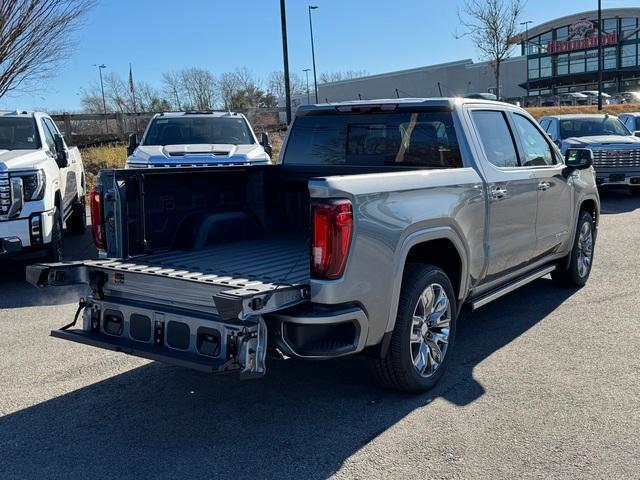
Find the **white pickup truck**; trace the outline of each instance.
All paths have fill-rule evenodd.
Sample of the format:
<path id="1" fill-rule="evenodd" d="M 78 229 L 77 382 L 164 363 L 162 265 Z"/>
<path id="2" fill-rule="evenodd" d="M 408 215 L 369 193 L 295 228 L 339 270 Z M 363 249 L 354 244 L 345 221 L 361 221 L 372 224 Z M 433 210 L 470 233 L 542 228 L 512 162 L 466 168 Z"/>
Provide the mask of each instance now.
<path id="1" fill-rule="evenodd" d="M 157 114 L 151 119 L 141 140 L 136 133 L 130 135 L 126 168 L 177 167 L 234 165 L 269 164 L 272 150 L 267 133 L 262 133 L 259 141 L 245 116 L 237 112 L 189 111 L 185 112 L 170 112 Z"/>
<path id="2" fill-rule="evenodd" d="M 0 112 L 0 260 L 10 257 L 25 257 L 44 254 L 49 261 L 61 261 L 63 253 L 63 226 L 66 222 L 68 234 L 82 234 L 86 227 L 85 202 L 85 174 L 78 147 L 68 147 L 52 119 L 46 113 L 15 110 Z"/>

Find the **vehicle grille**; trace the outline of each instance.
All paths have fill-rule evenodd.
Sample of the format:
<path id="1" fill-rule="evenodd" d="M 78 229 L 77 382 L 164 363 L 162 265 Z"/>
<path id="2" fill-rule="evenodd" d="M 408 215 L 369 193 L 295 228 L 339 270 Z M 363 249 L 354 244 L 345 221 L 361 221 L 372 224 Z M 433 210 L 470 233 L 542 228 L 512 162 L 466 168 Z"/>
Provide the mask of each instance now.
<path id="1" fill-rule="evenodd" d="M 11 207 L 11 189 L 9 177 L 8 173 L 0 173 L 0 216 L 4 216 L 7 215 Z"/>
<path id="2" fill-rule="evenodd" d="M 640 149 L 618 150 L 613 149 L 611 150 L 593 150 L 594 160 L 594 167 L 629 168 L 640 168 Z"/>

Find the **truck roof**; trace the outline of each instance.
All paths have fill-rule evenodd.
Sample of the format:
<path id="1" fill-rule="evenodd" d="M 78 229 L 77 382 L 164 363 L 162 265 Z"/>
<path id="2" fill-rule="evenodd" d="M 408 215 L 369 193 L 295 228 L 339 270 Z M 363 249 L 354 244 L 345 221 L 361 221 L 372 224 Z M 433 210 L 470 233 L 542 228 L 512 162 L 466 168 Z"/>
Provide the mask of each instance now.
<path id="1" fill-rule="evenodd" d="M 217 118 L 222 117 L 226 117 L 243 116 L 240 113 L 231 111 L 182 111 L 178 112 L 164 112 L 156 114 L 153 118 L 162 117 L 170 118 L 191 117 L 213 117 Z"/>
<path id="2" fill-rule="evenodd" d="M 340 107 L 355 107 L 372 106 L 395 105 L 403 107 L 436 107 L 452 109 L 457 105 L 468 104 L 481 104 L 502 106 L 509 105 L 503 102 L 470 98 L 456 97 L 437 97 L 435 98 L 397 98 L 383 99 L 357 100 L 338 102 L 332 102 L 321 104 L 315 104 L 301 105 L 297 110 L 296 115 L 305 115 L 330 110 L 334 110 Z"/>
<path id="3" fill-rule="evenodd" d="M 38 114 L 42 115 L 46 115 L 46 113 L 42 112 L 14 109 L 16 110 L 0 110 L 0 116 L 9 117 L 9 116 L 14 117 L 33 117 Z"/>
<path id="4" fill-rule="evenodd" d="M 591 118 L 599 118 L 612 117 L 616 118 L 616 115 L 609 114 L 605 113 L 599 114 L 582 114 L 576 113 L 574 114 L 566 114 L 546 115 L 540 118 L 547 118 L 568 119 Z"/>

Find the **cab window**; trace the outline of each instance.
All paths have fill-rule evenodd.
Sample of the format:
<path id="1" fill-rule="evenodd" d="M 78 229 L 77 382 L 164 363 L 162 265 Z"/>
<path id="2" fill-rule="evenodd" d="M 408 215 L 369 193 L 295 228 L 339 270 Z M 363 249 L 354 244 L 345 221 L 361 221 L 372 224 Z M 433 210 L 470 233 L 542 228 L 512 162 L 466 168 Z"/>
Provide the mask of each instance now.
<path id="1" fill-rule="evenodd" d="M 471 115 L 487 159 L 492 164 L 501 168 L 518 167 L 518 161 L 517 154 L 512 135 L 504 113 L 500 111 L 476 110 L 471 113 Z"/>
<path id="2" fill-rule="evenodd" d="M 45 119 L 42 119 L 41 122 L 42 129 L 44 134 L 46 144 L 48 145 L 49 149 L 53 154 L 57 153 L 55 145 L 54 136 L 54 135 L 48 126 L 45 121 Z"/>
<path id="3" fill-rule="evenodd" d="M 531 120 L 519 114 L 514 114 L 513 118 L 516 130 L 522 147 L 521 166 L 525 167 L 553 165 L 556 163 L 556 159 L 549 144 L 545 138 L 543 133 L 535 126 Z"/>

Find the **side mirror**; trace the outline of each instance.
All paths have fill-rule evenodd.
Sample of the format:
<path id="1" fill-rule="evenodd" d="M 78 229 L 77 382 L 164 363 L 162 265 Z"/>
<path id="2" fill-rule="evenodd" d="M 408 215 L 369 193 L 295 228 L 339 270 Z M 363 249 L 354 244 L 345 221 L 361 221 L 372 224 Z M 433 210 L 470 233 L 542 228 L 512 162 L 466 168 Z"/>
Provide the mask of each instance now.
<path id="1" fill-rule="evenodd" d="M 593 153 L 590 149 L 580 148 L 568 148 L 565 154 L 565 163 L 566 167 L 572 170 L 581 170 L 590 168 L 593 164 Z"/>
<path id="2" fill-rule="evenodd" d="M 271 157 L 272 153 L 273 150 L 271 145 L 269 142 L 269 137 L 267 133 L 266 132 L 262 132 L 260 138 L 260 145 L 262 145 L 266 153 Z"/>
<path id="3" fill-rule="evenodd" d="M 636 137 L 640 137 L 640 130 L 638 130 L 634 132 L 633 135 Z"/>
<path id="4" fill-rule="evenodd" d="M 57 158 L 56 159 L 59 168 L 66 168 L 68 165 L 68 152 L 62 136 L 62 135 L 58 134 L 54 134 L 54 143 L 56 151 Z"/>
<path id="5" fill-rule="evenodd" d="M 133 154 L 135 150 L 138 146 L 140 142 L 140 141 L 139 137 L 137 133 L 131 133 L 129 136 L 129 143 L 127 149 L 127 155 L 129 156 Z"/>

